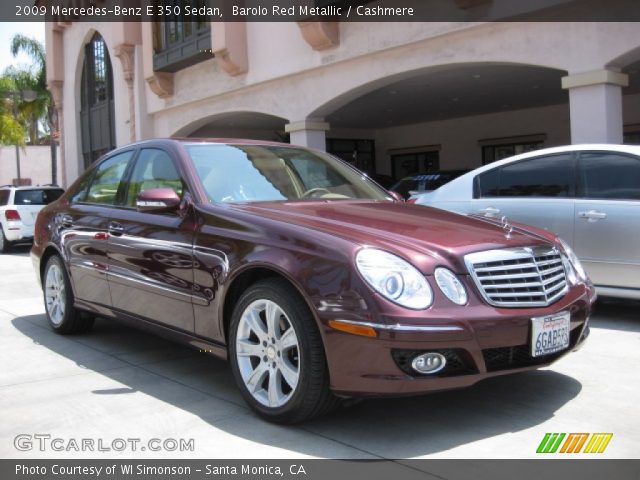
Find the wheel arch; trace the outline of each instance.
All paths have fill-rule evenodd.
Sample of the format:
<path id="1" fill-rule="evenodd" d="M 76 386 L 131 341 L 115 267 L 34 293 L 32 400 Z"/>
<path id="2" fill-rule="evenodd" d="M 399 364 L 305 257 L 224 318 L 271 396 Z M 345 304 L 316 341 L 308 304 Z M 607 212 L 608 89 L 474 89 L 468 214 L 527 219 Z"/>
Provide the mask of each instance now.
<path id="1" fill-rule="evenodd" d="M 41 285 L 44 285 L 44 272 L 48 261 L 52 256 L 57 255 L 61 258 L 66 270 L 66 264 L 65 266 L 64 258 L 60 251 L 55 246 L 50 244 L 44 249 L 40 259 L 39 268 L 39 273 Z"/>
<path id="2" fill-rule="evenodd" d="M 303 299 L 316 323 L 319 332 L 323 340 L 323 347 L 326 355 L 326 349 L 324 345 L 324 337 L 312 304 L 304 293 L 303 287 L 289 275 L 281 269 L 271 264 L 253 264 L 240 271 L 232 278 L 224 296 L 222 309 L 223 329 L 224 337 L 228 346 L 229 332 L 229 328 L 234 307 L 242 294 L 247 288 L 260 281 L 269 278 L 278 278 L 287 282 L 298 294 Z"/>

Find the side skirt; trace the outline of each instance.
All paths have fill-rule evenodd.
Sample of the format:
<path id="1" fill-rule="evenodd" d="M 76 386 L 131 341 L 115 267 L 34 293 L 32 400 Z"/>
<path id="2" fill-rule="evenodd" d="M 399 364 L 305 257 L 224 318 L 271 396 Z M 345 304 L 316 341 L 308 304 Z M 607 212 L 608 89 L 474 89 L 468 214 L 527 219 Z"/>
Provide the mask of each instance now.
<path id="1" fill-rule="evenodd" d="M 75 307 L 81 310 L 95 315 L 112 319 L 140 330 L 146 331 L 169 340 L 186 345 L 221 359 L 228 360 L 228 353 L 225 345 L 206 339 L 185 331 L 172 328 L 149 319 L 133 316 L 124 312 L 101 305 L 90 304 L 76 298 Z"/>

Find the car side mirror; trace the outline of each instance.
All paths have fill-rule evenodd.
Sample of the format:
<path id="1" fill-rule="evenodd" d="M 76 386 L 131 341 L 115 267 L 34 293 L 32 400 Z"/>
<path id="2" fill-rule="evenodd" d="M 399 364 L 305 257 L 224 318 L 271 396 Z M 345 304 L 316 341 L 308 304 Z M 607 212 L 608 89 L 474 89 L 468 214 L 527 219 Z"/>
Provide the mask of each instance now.
<path id="1" fill-rule="evenodd" d="M 401 202 L 405 202 L 405 198 L 400 194 L 397 192 L 393 191 L 389 191 L 389 193 L 396 201 Z"/>
<path id="2" fill-rule="evenodd" d="M 177 193 L 171 188 L 155 188 L 151 189 L 145 190 L 138 194 L 136 201 L 137 210 L 141 212 L 169 212 L 177 210 L 180 206 L 181 200 Z"/>

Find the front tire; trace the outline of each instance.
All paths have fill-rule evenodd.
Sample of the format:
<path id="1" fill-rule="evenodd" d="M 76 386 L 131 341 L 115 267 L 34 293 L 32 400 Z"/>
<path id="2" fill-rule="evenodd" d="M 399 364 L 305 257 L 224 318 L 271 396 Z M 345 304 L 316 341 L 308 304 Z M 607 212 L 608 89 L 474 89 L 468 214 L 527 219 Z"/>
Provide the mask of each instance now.
<path id="1" fill-rule="evenodd" d="M 229 345 L 232 370 L 237 384 L 246 402 L 262 417 L 272 422 L 289 424 L 305 421 L 325 413 L 337 406 L 340 401 L 329 391 L 329 376 L 321 338 L 314 319 L 307 305 L 294 288 L 282 279 L 268 279 L 257 283 L 247 289 L 235 306 L 231 320 Z"/>
<path id="2" fill-rule="evenodd" d="M 88 315 L 77 310 L 74 306 L 74 299 L 70 281 L 63 263 L 60 257 L 53 255 L 47 262 L 44 273 L 43 282 L 44 301 L 47 320 L 51 328 L 56 332 L 62 334 L 70 334 L 86 332 L 91 329 L 94 323 L 94 317 Z"/>

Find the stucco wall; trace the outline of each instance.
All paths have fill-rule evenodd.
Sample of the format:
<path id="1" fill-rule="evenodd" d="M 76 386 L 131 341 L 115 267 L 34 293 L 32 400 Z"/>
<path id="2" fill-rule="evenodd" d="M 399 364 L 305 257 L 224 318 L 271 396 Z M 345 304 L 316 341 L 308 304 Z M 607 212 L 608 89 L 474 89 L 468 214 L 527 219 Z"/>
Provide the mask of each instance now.
<path id="1" fill-rule="evenodd" d="M 193 124 L 231 112 L 258 112 L 279 117 L 289 122 L 325 117 L 337 108 L 366 93 L 408 76 L 458 65 L 479 62 L 525 64 L 554 68 L 571 74 L 607 68 L 620 68 L 628 59 L 624 56 L 640 45 L 640 31 L 636 24 L 576 23 L 444 23 L 340 23 L 340 45 L 324 51 L 314 51 L 304 40 L 296 23 L 247 23 L 248 73 L 230 77 L 213 58 L 174 74 L 174 94 L 164 100 L 153 93 L 142 77 L 141 45 L 136 46 L 134 91 L 137 139 L 171 136 Z M 556 106 L 470 117 L 376 131 L 377 161 L 381 173 L 388 171 L 388 149 L 429 144 L 442 144 L 441 162 L 448 167 L 477 165 L 480 161 L 479 139 L 546 132 L 548 145 L 570 143 L 568 106 Z M 113 65 L 116 140 L 118 145 L 128 144 L 130 115 L 128 92 L 120 60 L 113 56 L 118 25 L 106 23 L 74 23 L 64 28 L 64 148 L 67 184 L 77 177 L 82 163 L 78 120 L 80 80 L 84 45 L 95 31 L 100 31 L 107 44 Z M 625 99 L 625 123 L 638 123 L 638 99 Z M 331 131 L 328 136 L 344 136 Z"/>
<path id="2" fill-rule="evenodd" d="M 482 149 L 477 142 L 480 140 L 540 134 L 546 135 L 545 146 L 555 146 L 570 143 L 569 116 L 569 105 L 545 107 L 480 115 L 385 129 L 377 131 L 376 151 L 377 167 L 380 173 L 391 173 L 390 155 L 389 150 L 393 149 L 429 145 L 440 145 L 440 165 L 442 169 L 473 168 L 482 165 Z"/>
<path id="3" fill-rule="evenodd" d="M 30 178 L 32 185 L 43 184 L 48 184 L 52 182 L 51 173 L 51 146 L 28 146 L 20 151 L 20 157 L 21 179 Z M 11 146 L 4 146 L 0 148 L 0 185 L 11 184 L 13 180 L 17 175 L 15 147 Z M 60 151 L 58 147 L 58 182 L 60 185 Z"/>

